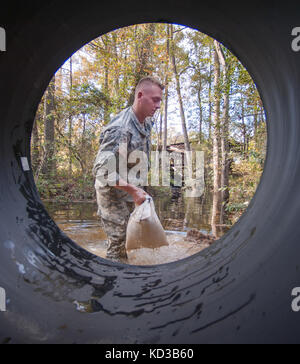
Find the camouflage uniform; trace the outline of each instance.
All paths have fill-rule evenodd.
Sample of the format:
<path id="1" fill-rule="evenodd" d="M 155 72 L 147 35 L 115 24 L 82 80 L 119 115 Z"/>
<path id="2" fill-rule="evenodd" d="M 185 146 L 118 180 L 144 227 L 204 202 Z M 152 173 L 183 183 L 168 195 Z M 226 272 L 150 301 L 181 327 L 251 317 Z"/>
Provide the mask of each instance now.
<path id="1" fill-rule="evenodd" d="M 116 172 L 111 174 L 107 173 L 106 179 L 111 182 L 118 181 L 119 177 L 127 181 L 127 176 L 124 176 L 118 168 L 120 159 L 122 159 L 122 154 L 119 150 L 120 144 L 127 145 L 127 155 L 136 150 L 145 152 L 149 159 L 151 145 L 150 143 L 151 131 L 153 124 L 152 119 L 146 119 L 144 124 L 140 124 L 131 107 L 124 110 L 114 118 L 111 121 L 103 130 L 100 137 L 100 146 L 93 170 L 93 174 L 96 178 L 95 187 L 97 195 L 98 210 L 98 214 L 101 218 L 103 228 L 108 238 L 108 243 L 107 258 L 114 260 L 122 260 L 127 258 L 125 246 L 126 240 L 126 232 L 129 218 L 134 206 L 132 197 L 126 192 L 107 185 L 103 185 L 103 180 L 100 175 L 106 167 L 110 158 L 109 155 L 114 156 L 116 160 Z M 128 157 L 125 163 L 125 167 L 127 174 L 134 164 L 128 164 Z"/>

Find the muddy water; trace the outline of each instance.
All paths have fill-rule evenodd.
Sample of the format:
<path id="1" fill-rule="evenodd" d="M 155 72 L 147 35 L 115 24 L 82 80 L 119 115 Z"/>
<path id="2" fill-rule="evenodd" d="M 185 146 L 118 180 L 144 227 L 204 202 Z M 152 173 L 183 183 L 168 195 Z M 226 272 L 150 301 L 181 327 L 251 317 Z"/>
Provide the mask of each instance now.
<path id="1" fill-rule="evenodd" d="M 209 245 L 186 240 L 187 232 L 191 229 L 195 228 L 207 234 L 211 234 L 211 225 L 209 224 L 211 213 L 211 202 L 209 198 L 196 199 L 172 198 L 172 196 L 163 198 L 154 198 L 157 213 L 167 234 L 169 246 L 156 249 L 141 249 L 134 251 L 128 253 L 128 264 L 135 265 L 153 265 L 162 264 L 179 260 L 193 255 L 209 246 Z M 100 227 L 99 220 L 96 213 L 97 209 L 97 205 L 92 203 L 75 203 L 69 204 L 45 203 L 46 208 L 58 225 L 72 240 L 85 249 L 96 255 L 105 258 L 107 246 L 106 236 Z"/>

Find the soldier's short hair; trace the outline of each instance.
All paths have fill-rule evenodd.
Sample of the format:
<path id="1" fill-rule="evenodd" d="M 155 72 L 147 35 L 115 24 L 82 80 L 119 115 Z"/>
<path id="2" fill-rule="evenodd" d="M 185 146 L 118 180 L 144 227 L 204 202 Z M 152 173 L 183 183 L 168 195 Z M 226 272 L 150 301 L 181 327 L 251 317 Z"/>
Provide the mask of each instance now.
<path id="1" fill-rule="evenodd" d="M 165 86 L 156 78 L 148 76 L 141 79 L 138 83 L 136 89 L 136 93 L 138 92 L 143 84 L 150 83 L 156 85 L 163 91 L 165 88 Z"/>

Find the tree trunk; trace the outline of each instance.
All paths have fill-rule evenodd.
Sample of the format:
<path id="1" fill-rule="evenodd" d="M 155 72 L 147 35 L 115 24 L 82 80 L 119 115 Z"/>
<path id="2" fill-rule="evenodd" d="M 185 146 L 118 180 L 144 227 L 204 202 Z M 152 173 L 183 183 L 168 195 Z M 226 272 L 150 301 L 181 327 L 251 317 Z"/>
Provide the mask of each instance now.
<path id="1" fill-rule="evenodd" d="M 254 136 L 255 148 L 257 148 L 258 140 L 258 107 L 257 102 L 255 99 L 254 110 Z"/>
<path id="2" fill-rule="evenodd" d="M 107 56 L 111 52 L 110 45 L 110 40 L 108 35 L 105 35 L 101 37 L 104 44 L 105 52 L 106 56 L 104 62 L 104 83 L 103 88 L 105 96 L 104 109 L 104 125 L 108 124 L 110 120 L 110 104 L 109 99 L 110 101 L 109 86 L 109 66 Z"/>
<path id="3" fill-rule="evenodd" d="M 83 200 L 86 200 L 86 183 L 87 175 L 86 171 L 87 171 L 86 165 L 87 165 L 86 161 L 87 155 L 86 156 L 87 151 L 86 146 L 86 116 L 87 115 L 83 114 L 83 119 L 82 138 L 82 154 L 81 152 L 82 158 L 81 157 L 82 163 L 82 165 L 81 163 L 82 169 L 83 182 L 82 185 L 82 193 Z"/>
<path id="4" fill-rule="evenodd" d="M 41 159 L 40 152 L 41 147 L 40 144 L 40 140 L 38 127 L 38 123 L 40 119 L 40 112 L 38 111 L 36 115 L 33 127 L 32 136 L 32 144 L 31 149 L 32 153 L 31 161 L 32 159 L 32 168 L 35 173 L 35 177 L 38 177 L 38 173 L 37 173 L 41 162 L 40 157 Z"/>
<path id="5" fill-rule="evenodd" d="M 202 91 L 202 81 L 200 76 L 198 94 L 198 101 L 200 114 L 199 119 L 199 144 L 203 143 L 202 142 L 202 136 L 203 122 L 203 118 L 202 101 L 201 93 Z"/>
<path id="6" fill-rule="evenodd" d="M 168 125 L 168 101 L 169 93 L 169 71 L 170 51 L 170 26 L 171 25 L 167 24 L 167 60 L 166 69 L 165 88 L 165 95 L 164 114 L 164 134 L 163 145 L 162 150 L 165 151 L 167 150 L 167 145 Z"/>
<path id="7" fill-rule="evenodd" d="M 212 62 L 210 61 L 209 81 L 208 99 L 209 101 L 209 121 L 208 119 L 209 125 L 208 124 L 209 131 L 209 141 L 211 140 L 212 134 L 212 109 L 213 111 L 212 102 Z M 212 55 L 212 49 L 210 44 L 210 52 L 209 50 L 210 58 L 209 58 L 211 61 Z"/>
<path id="8" fill-rule="evenodd" d="M 243 143 L 243 155 L 245 159 L 247 155 L 247 136 L 245 120 L 244 104 L 244 100 L 242 98 L 242 125 Z"/>
<path id="9" fill-rule="evenodd" d="M 120 91 L 120 85 L 119 81 L 120 77 L 120 70 L 118 66 L 117 71 L 117 72 L 115 76 L 114 83 L 115 91 L 116 95 L 119 95 Z M 117 33 L 113 32 L 112 34 L 113 46 L 113 50 L 115 59 L 118 59 L 119 57 L 117 45 Z"/>
<path id="10" fill-rule="evenodd" d="M 49 85 L 46 93 L 45 102 L 44 126 L 45 146 L 45 151 L 42 172 L 47 178 L 52 178 L 55 174 L 55 167 L 56 169 L 54 157 L 55 148 L 54 144 L 55 130 L 55 114 L 54 116 L 55 108 L 55 78 L 54 76 Z"/>
<path id="11" fill-rule="evenodd" d="M 160 117 L 160 121 L 159 136 L 159 150 L 163 149 L 162 148 L 162 146 L 163 140 L 162 142 L 163 132 L 163 116 L 161 112 Z"/>
<path id="12" fill-rule="evenodd" d="M 177 92 L 180 109 L 180 113 L 182 126 L 185 148 L 186 151 L 190 151 L 191 149 L 187 131 L 185 115 L 184 110 L 182 97 L 181 92 L 181 88 L 179 75 L 177 70 L 176 59 L 174 43 L 173 39 L 174 31 L 174 27 L 175 26 L 171 25 L 171 45 L 172 43 L 171 50 L 171 61 L 172 59 L 173 70 L 176 82 L 176 90 Z"/>
<path id="13" fill-rule="evenodd" d="M 226 62 L 224 54 L 220 45 L 216 42 L 216 49 L 218 56 L 219 62 L 222 67 L 223 80 L 224 100 L 221 134 L 221 154 L 222 158 L 221 171 L 221 202 L 220 225 L 224 224 L 225 218 L 226 212 L 225 214 L 226 207 L 229 201 L 229 161 L 228 159 L 229 149 L 229 99 L 230 89 L 229 66 Z"/>
<path id="14" fill-rule="evenodd" d="M 163 139 L 163 143 L 162 150 L 165 151 L 167 150 L 167 146 L 168 128 L 168 82 L 166 83 L 165 92 L 165 97 L 164 114 L 164 126 Z"/>
<path id="15" fill-rule="evenodd" d="M 73 122 L 72 117 L 72 112 L 70 109 L 69 114 L 68 136 L 69 154 L 69 176 L 68 176 L 71 180 L 72 176 L 72 126 Z M 69 79 L 70 85 L 69 91 L 70 105 L 71 103 L 72 98 L 73 80 L 73 67 L 72 56 L 70 59 Z"/>
<path id="16" fill-rule="evenodd" d="M 219 161 L 219 145 L 220 111 L 220 103 L 221 99 L 220 90 L 220 64 L 217 52 L 217 45 L 215 40 L 214 61 L 215 66 L 214 73 L 214 102 L 212 122 L 212 129 L 213 151 L 213 197 L 212 218 L 211 223 L 212 227 L 213 235 L 217 237 L 217 231 L 216 227 L 220 220 L 220 184 Z"/>

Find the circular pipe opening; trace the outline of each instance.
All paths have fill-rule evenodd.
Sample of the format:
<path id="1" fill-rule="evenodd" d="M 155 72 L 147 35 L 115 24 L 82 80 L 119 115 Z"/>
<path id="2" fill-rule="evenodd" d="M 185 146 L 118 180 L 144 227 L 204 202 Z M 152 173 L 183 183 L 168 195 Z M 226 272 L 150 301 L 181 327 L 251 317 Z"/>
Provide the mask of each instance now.
<path id="1" fill-rule="evenodd" d="M 299 80 L 298 55 L 291 50 L 291 29 L 296 23 L 299 6 L 287 9 L 281 6 L 250 8 L 248 12 L 229 6 L 225 10 L 204 5 L 199 15 L 189 2 L 170 7 L 160 3 L 160 16 L 154 9 L 136 9 L 125 16 L 123 6 L 107 5 L 106 9 L 94 3 L 88 8 L 62 6 L 58 15 L 55 1 L 45 8 L 34 9 L 30 23 L 25 19 L 21 35 L 17 27 L 10 26 L 14 39 L 8 37 L 10 50 L 2 64 L 6 72 L 1 83 L 3 132 L 1 136 L 1 215 L 1 253 L 0 286 L 5 289 L 8 300 L 7 310 L 1 317 L 0 342 L 68 342 L 127 343 L 274 342 L 296 342 L 299 331 L 291 305 L 290 290 L 297 285 L 297 246 L 299 206 L 295 197 L 298 190 L 298 158 Z M 92 256 L 73 244 L 49 218 L 38 197 L 31 174 L 23 170 L 20 157 L 29 157 L 31 129 L 37 105 L 52 75 L 63 61 L 87 41 L 118 26 L 163 20 L 188 25 L 218 39 L 236 54 L 249 71 L 258 87 L 264 103 L 269 123 L 269 143 L 265 170 L 257 192 L 246 213 L 228 234 L 211 249 L 183 261 L 163 266 L 142 268 L 116 265 Z"/>
<path id="2" fill-rule="evenodd" d="M 39 106 L 32 138 L 32 166 L 36 181 L 50 214 L 63 231 L 79 245 L 94 254 L 105 257 L 106 248 L 104 244 L 106 236 L 95 216 L 98 206 L 84 206 L 93 201 L 90 197 L 79 205 L 74 203 L 81 196 L 95 196 L 94 183 L 89 182 L 93 165 L 93 158 L 86 159 L 87 148 L 90 156 L 97 156 L 99 133 L 113 116 L 129 105 L 135 85 L 135 70 L 141 66 L 140 75 L 147 69 L 156 69 L 152 73 L 164 80 L 168 77 L 167 87 L 160 111 L 155 116 L 155 123 L 152 130 L 152 154 L 161 150 L 165 109 L 167 102 L 168 124 L 168 152 L 175 154 L 184 147 L 180 113 L 174 107 L 180 105 L 178 97 L 183 101 L 184 123 L 188 130 L 190 144 L 193 151 L 193 160 L 201 167 L 197 154 L 200 150 L 204 153 L 203 178 L 207 182 L 212 171 L 212 144 L 209 134 L 218 127 L 213 126 L 216 113 L 220 114 L 220 136 L 224 137 L 227 163 L 231 162 L 231 167 L 244 178 L 243 168 L 252 168 L 251 182 L 257 186 L 261 174 L 254 169 L 262 167 L 253 154 L 257 149 L 264 160 L 265 124 L 261 100 L 250 76 L 236 58 L 226 49 L 204 34 L 189 28 L 174 25 L 149 23 L 118 29 L 94 40 L 74 54 L 55 74 Z M 211 225 L 212 195 L 212 181 L 205 183 L 205 189 L 199 198 L 184 198 L 185 192 L 180 188 L 180 198 L 168 196 L 172 188 L 153 187 L 153 167 L 148 190 L 153 195 L 159 216 L 167 233 L 170 245 L 154 251 L 145 249 L 129 253 L 128 264 L 141 265 L 153 265 L 176 261 L 197 253 L 212 244 L 211 233 L 217 234 L 215 238 L 220 238 L 230 229 L 241 213 L 230 214 L 223 210 L 223 222 L 219 221 L 222 211 L 220 201 L 216 214 L 215 226 Z M 244 210 L 256 191 L 232 176 L 228 186 L 228 211 L 235 208 Z M 219 112 L 215 110 L 215 89 L 221 87 Z M 175 70 L 179 76 L 180 97 L 176 92 Z M 135 54 L 136 36 L 140 39 L 140 50 Z M 132 72 L 122 70 L 126 62 L 132 65 Z M 218 80 L 219 86 L 215 85 L 215 69 L 219 65 Z M 123 43 L 127 44 L 125 61 L 122 54 Z M 173 43 L 176 50 L 174 60 L 176 68 L 172 65 Z M 225 122 L 229 131 L 227 137 L 222 129 Z M 148 53 L 140 61 L 141 53 L 146 47 Z M 224 120 L 226 103 L 228 107 L 228 121 Z M 190 59 L 182 66 L 184 59 L 179 50 Z M 221 172 L 222 156 L 220 151 L 218 161 Z M 79 181 L 86 181 L 83 187 L 79 188 Z M 243 199 L 232 196 L 243 193 Z M 199 212 L 196 221 L 194 216 L 196 208 Z M 182 145 L 178 145 L 178 134 L 182 135 L 180 140 Z M 201 136 L 198 130 L 201 116 Z M 87 217 L 83 217 L 85 209 L 89 211 Z M 95 74 L 88 73 L 92 66 Z M 207 102 L 210 93 L 213 100 Z M 219 56 L 214 60 L 215 51 Z M 239 166 L 237 157 L 242 159 Z M 171 213 L 174 209 L 182 212 Z M 89 212 L 94 208 L 94 216 Z M 235 193 L 233 186 L 240 191 Z M 194 108 L 192 116 L 188 113 Z M 47 148 L 47 136 L 50 140 Z M 250 140 L 253 145 L 249 147 Z"/>

